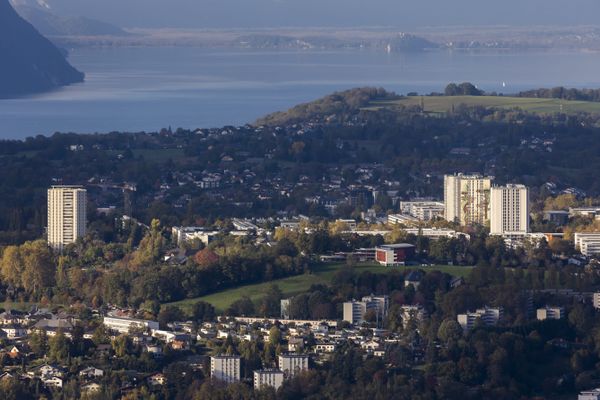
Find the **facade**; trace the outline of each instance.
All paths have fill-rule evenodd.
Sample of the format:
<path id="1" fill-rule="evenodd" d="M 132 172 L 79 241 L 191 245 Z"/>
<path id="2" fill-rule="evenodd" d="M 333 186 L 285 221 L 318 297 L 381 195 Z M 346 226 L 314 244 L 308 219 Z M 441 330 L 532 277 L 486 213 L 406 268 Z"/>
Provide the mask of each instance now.
<path id="1" fill-rule="evenodd" d="M 387 218 L 387 223 L 390 225 L 394 225 L 398 224 L 405 225 L 410 225 L 414 226 L 418 224 L 419 224 L 420 221 L 416 218 L 412 216 L 403 214 L 390 214 Z"/>
<path id="2" fill-rule="evenodd" d="M 443 202 L 429 201 L 409 201 L 407 202 L 400 202 L 400 210 L 401 214 L 409 215 L 421 221 L 429 221 L 439 217 L 444 217 L 445 208 Z"/>
<path id="3" fill-rule="evenodd" d="M 308 370 L 309 356 L 307 355 L 283 354 L 279 355 L 278 362 L 279 369 L 284 373 L 286 377 L 292 377 L 299 372 Z"/>
<path id="4" fill-rule="evenodd" d="M 537 320 L 543 321 L 549 319 L 563 319 L 565 315 L 565 311 L 563 307 L 552 307 L 546 306 L 546 307 L 538 309 L 536 314 L 537 316 Z"/>
<path id="5" fill-rule="evenodd" d="M 48 211 L 47 242 L 49 246 L 58 251 L 62 251 L 66 245 L 76 242 L 78 238 L 85 236 L 86 232 L 86 201 L 87 197 L 85 189 L 79 186 L 52 186 L 48 191 L 47 205 Z"/>
<path id="6" fill-rule="evenodd" d="M 476 322 L 479 320 L 486 326 L 496 326 L 501 318 L 502 318 L 503 310 L 502 308 L 493 308 L 485 307 L 472 312 L 468 312 L 464 314 L 460 314 L 457 316 L 457 320 L 463 329 L 464 330 L 469 330 L 475 327 Z"/>
<path id="7" fill-rule="evenodd" d="M 410 260 L 414 256 L 415 252 L 415 246 L 410 244 L 403 243 L 401 244 L 384 245 L 376 247 L 375 259 L 378 263 L 382 265 L 391 266 L 404 265 L 406 261 Z"/>
<path id="8" fill-rule="evenodd" d="M 591 256 L 600 254 L 600 233 L 575 233 L 574 238 L 575 244 L 575 248 L 580 251 L 583 255 L 587 256 Z"/>
<path id="9" fill-rule="evenodd" d="M 371 310 L 375 312 L 377 317 L 380 321 L 384 319 L 388 312 L 389 306 L 389 296 L 386 295 L 382 296 L 376 296 L 373 295 L 369 296 L 363 297 L 361 301 L 352 301 L 343 303 L 343 320 L 353 324 L 361 324 L 366 321 L 364 318 L 366 313 Z"/>
<path id="10" fill-rule="evenodd" d="M 241 357 L 237 356 L 228 356 L 222 355 L 220 356 L 215 356 L 211 357 L 211 378 L 219 380 L 228 383 L 232 383 L 240 381 L 240 369 Z"/>
<path id="11" fill-rule="evenodd" d="M 442 228 L 408 228 L 404 229 L 407 233 L 428 238 L 428 239 L 435 240 L 442 238 L 464 238 L 470 241 L 470 235 L 462 232 L 458 232 L 454 230 L 450 229 Z"/>
<path id="12" fill-rule="evenodd" d="M 529 189 L 523 185 L 506 185 L 508 186 L 494 187 L 491 188 L 491 196 L 490 233 L 493 235 L 506 235 L 511 236 L 524 235 L 529 232 Z"/>
<path id="13" fill-rule="evenodd" d="M 103 322 L 104 326 L 111 330 L 116 331 L 120 333 L 127 333 L 133 328 L 149 329 L 154 330 L 158 330 L 159 326 L 158 322 L 154 321 L 145 320 L 129 318 L 117 317 L 112 317 L 104 317 Z"/>
<path id="14" fill-rule="evenodd" d="M 212 239 L 220 233 L 217 231 L 209 231 L 204 228 L 200 227 L 172 227 L 172 235 L 173 241 L 180 245 L 187 242 L 191 242 L 195 240 L 198 240 L 204 244 L 208 245 Z"/>
<path id="15" fill-rule="evenodd" d="M 277 390 L 283 383 L 284 379 L 284 375 L 283 371 L 274 369 L 272 370 L 266 370 L 254 371 L 254 388 L 259 389 L 264 386 L 271 386 Z"/>
<path id="16" fill-rule="evenodd" d="M 600 388 L 598 388 L 593 390 L 587 391 L 582 391 L 578 396 L 578 400 L 600 400 Z"/>
<path id="17" fill-rule="evenodd" d="M 594 308 L 599 309 L 600 309 L 600 292 L 595 292 L 593 295 L 593 304 Z"/>
<path id="18" fill-rule="evenodd" d="M 485 224 L 489 221 L 490 207 L 490 197 L 491 183 L 494 177 L 485 177 L 481 175 L 470 175 L 457 174 L 444 176 L 444 194 L 445 216 L 446 220 L 460 223 L 462 225 Z"/>

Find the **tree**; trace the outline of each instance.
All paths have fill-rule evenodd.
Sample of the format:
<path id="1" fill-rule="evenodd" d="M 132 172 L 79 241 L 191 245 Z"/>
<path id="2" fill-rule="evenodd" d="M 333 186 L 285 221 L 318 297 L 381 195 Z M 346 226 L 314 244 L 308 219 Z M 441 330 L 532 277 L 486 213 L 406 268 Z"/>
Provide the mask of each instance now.
<path id="1" fill-rule="evenodd" d="M 50 360 L 57 362 L 64 362 L 69 356 L 69 351 L 70 345 L 69 341 L 66 337 L 62 331 L 58 331 L 55 336 L 51 337 L 49 341 L 49 351 L 48 353 Z"/>
<path id="2" fill-rule="evenodd" d="M 454 319 L 446 319 L 441 323 L 437 333 L 438 338 L 444 342 L 447 342 L 451 340 L 455 341 L 459 339 L 462 335 L 462 328 L 458 322 Z"/>
<path id="3" fill-rule="evenodd" d="M 282 337 L 281 332 L 278 326 L 275 325 L 270 329 L 269 334 L 269 344 L 275 346 L 279 345 Z"/>
<path id="4" fill-rule="evenodd" d="M 34 331 L 29 337 L 28 343 L 31 350 L 34 353 L 39 357 L 45 356 L 49 348 L 48 343 L 48 339 L 45 331 Z"/>
<path id="5" fill-rule="evenodd" d="M 161 327 L 165 328 L 169 322 L 177 321 L 181 321 L 185 319 L 183 312 L 179 307 L 173 306 L 167 306 L 162 308 L 158 315 L 158 321 Z"/>
<path id="6" fill-rule="evenodd" d="M 269 288 L 266 294 L 261 301 L 260 312 L 263 316 L 277 316 L 280 314 L 281 300 L 283 296 L 281 291 L 278 286 L 273 284 Z"/>
<path id="7" fill-rule="evenodd" d="M 211 267 L 215 265 L 219 262 L 219 256 L 214 252 L 208 248 L 204 248 L 196 253 L 194 257 L 195 263 L 203 269 Z"/>
<path id="8" fill-rule="evenodd" d="M 197 321 L 212 321 L 215 317 L 215 308 L 209 303 L 203 301 L 199 301 L 194 303 L 192 307 L 192 318 Z"/>
<path id="9" fill-rule="evenodd" d="M 17 287 L 21 287 L 21 279 L 24 267 L 23 262 L 21 258 L 20 251 L 18 246 L 8 246 L 3 253 L 0 261 L 1 273 L 3 281 Z"/>

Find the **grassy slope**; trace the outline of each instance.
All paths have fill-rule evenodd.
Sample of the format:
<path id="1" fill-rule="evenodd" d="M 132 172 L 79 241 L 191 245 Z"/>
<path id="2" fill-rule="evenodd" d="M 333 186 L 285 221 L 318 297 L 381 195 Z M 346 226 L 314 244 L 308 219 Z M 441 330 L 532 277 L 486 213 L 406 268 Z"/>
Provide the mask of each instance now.
<path id="1" fill-rule="evenodd" d="M 554 99 L 523 98 L 499 96 L 454 96 L 450 97 L 442 96 L 416 96 L 404 98 L 400 100 L 379 102 L 373 103 L 373 108 L 388 107 L 392 107 L 397 104 L 401 105 L 410 106 L 420 105 L 423 100 L 426 112 L 443 112 L 450 111 L 453 105 L 456 106 L 463 104 L 470 106 L 474 106 L 479 105 L 487 107 L 511 109 L 517 107 L 529 112 L 538 113 L 551 113 L 560 112 L 562 103 L 564 113 L 577 113 L 581 112 L 594 113 L 600 113 L 600 103 L 595 102 L 575 101 L 570 101 Z"/>
<path id="2" fill-rule="evenodd" d="M 344 267 L 344 264 L 328 264 L 320 266 L 313 274 L 308 274 L 286 278 L 264 283 L 243 286 L 216 293 L 198 298 L 185 300 L 169 304 L 178 306 L 186 310 L 198 301 L 204 301 L 212 304 L 220 313 L 235 301 L 247 295 L 252 301 L 256 301 L 263 297 L 268 287 L 273 284 L 277 284 L 285 296 L 289 296 L 301 293 L 306 291 L 314 284 L 330 284 L 335 272 Z M 424 270 L 439 270 L 455 276 L 468 276 L 472 268 L 468 267 L 446 266 L 442 265 L 433 267 L 425 267 Z M 360 264 L 354 268 L 359 273 L 365 271 L 369 271 L 375 273 L 387 273 L 396 270 L 401 270 L 405 267 L 386 267 L 375 264 Z"/>

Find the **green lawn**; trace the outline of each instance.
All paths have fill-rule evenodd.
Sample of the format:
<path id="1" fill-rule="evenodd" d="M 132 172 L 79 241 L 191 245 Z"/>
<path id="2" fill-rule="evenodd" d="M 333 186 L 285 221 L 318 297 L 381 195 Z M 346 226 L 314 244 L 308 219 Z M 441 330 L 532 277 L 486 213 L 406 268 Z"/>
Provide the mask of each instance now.
<path id="1" fill-rule="evenodd" d="M 251 300 L 256 301 L 263 297 L 266 291 L 270 285 L 275 284 L 279 287 L 285 296 L 292 296 L 307 291 L 314 284 L 330 284 L 335 272 L 344 267 L 344 264 L 326 264 L 318 267 L 314 273 L 295 276 L 264 283 L 243 286 L 236 288 L 223 291 L 198 298 L 185 300 L 179 302 L 169 303 L 169 305 L 174 305 L 187 310 L 195 303 L 199 301 L 204 301 L 210 303 L 216 308 L 218 312 L 222 312 L 230 305 L 237 300 L 245 296 L 249 297 Z M 419 268 L 428 271 L 438 270 L 456 276 L 468 277 L 473 267 L 466 267 L 442 265 L 431 267 L 387 267 L 376 264 L 361 264 L 354 267 L 357 272 L 369 271 L 375 273 L 387 273 L 400 270 Z"/>
<path id="2" fill-rule="evenodd" d="M 411 96 L 399 100 L 391 101 L 374 102 L 370 109 L 384 108 L 392 108 L 397 105 L 412 106 L 417 106 L 423 104 L 426 112 L 438 112 L 436 113 L 451 111 L 452 107 L 462 104 L 469 106 L 479 106 L 508 109 L 517 107 L 529 112 L 538 113 L 550 113 L 561 112 L 561 104 L 562 106 L 562 112 L 569 114 L 582 112 L 595 113 L 600 113 L 600 103 L 596 102 L 574 101 L 569 101 L 557 99 L 524 98 L 501 96 Z"/>

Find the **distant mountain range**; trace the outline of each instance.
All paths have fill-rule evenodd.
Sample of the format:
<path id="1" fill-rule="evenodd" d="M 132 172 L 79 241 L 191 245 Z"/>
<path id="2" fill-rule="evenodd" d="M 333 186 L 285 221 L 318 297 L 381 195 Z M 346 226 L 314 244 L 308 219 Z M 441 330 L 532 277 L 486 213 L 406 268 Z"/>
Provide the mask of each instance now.
<path id="1" fill-rule="evenodd" d="M 11 0 L 12 5 L 18 13 L 44 35 L 49 36 L 124 36 L 129 34 L 122 29 L 114 25 L 97 20 L 84 17 L 70 17 L 57 15 L 52 12 L 50 7 L 45 1 L 25 0 Z"/>
<path id="2" fill-rule="evenodd" d="M 83 81 L 84 75 L 69 64 L 64 55 L 58 48 L 36 30 L 33 26 L 18 15 L 11 5 L 8 0 L 0 0 L 0 61 L 0 98 L 11 97 L 50 90 L 57 87 Z"/>

